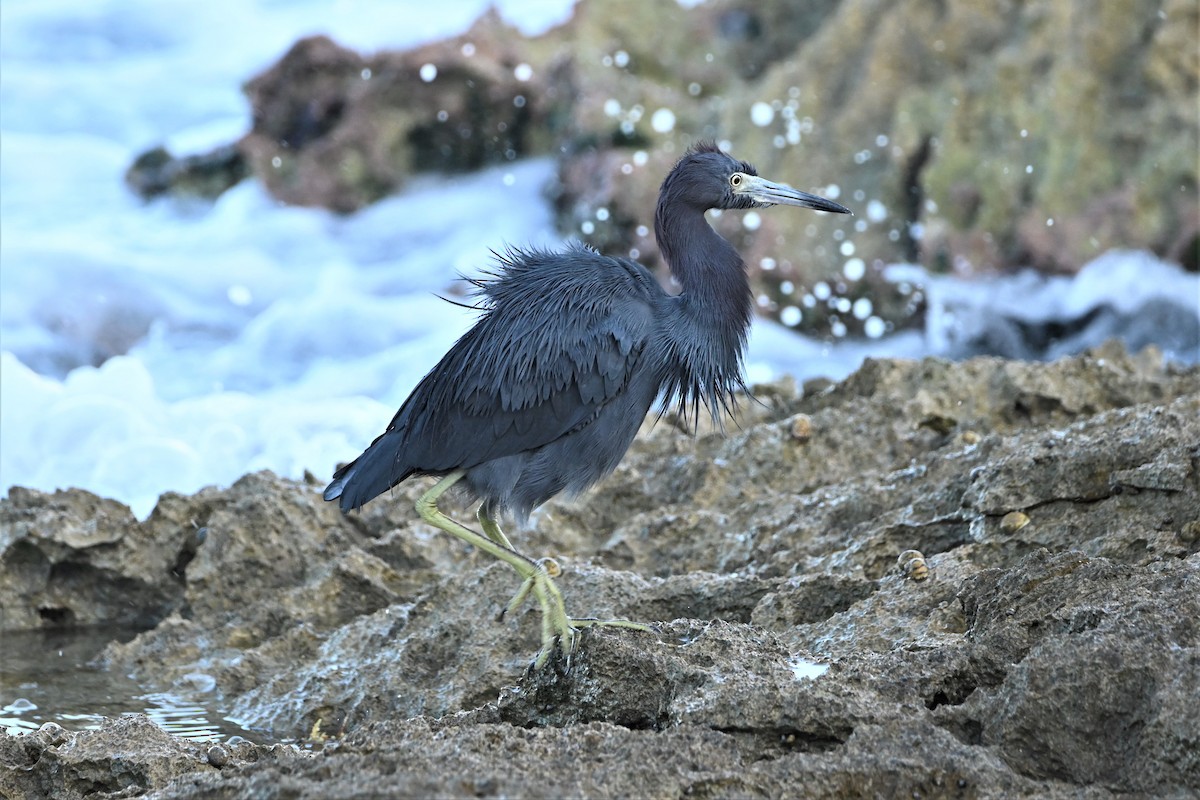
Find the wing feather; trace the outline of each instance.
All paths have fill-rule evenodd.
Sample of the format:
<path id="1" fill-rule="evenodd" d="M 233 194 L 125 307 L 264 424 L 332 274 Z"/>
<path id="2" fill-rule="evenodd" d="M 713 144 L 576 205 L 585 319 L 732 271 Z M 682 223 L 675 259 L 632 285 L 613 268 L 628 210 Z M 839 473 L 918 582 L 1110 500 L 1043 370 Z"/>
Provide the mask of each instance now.
<path id="1" fill-rule="evenodd" d="M 341 496 L 343 508 L 356 508 L 412 474 L 468 469 L 491 460 L 538 448 L 588 424 L 602 406 L 624 390 L 653 331 L 655 301 L 663 292 L 647 271 L 635 262 L 605 257 L 580 245 L 561 253 L 533 250 L 509 250 L 499 258 L 499 267 L 489 278 L 476 280 L 482 316 L 420 383 L 398 411 L 387 430 L 355 462 L 337 473 L 326 497 Z"/>

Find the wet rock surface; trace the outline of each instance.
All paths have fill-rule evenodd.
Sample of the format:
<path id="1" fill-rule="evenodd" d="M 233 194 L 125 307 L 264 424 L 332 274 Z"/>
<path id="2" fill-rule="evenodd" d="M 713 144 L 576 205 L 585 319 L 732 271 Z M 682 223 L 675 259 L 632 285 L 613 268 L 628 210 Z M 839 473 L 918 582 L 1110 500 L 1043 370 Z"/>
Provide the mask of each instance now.
<path id="1" fill-rule="evenodd" d="M 100 730 L 71 733 L 50 722 L 32 735 L 0 738 L 0 796 L 17 798 L 127 797 L 140 796 L 166 785 L 178 776 L 271 763 L 281 767 L 312 756 L 292 745 L 261 746 L 245 742 L 234 745 L 203 745 L 173 737 L 143 715 L 131 715 L 107 722 Z"/>
<path id="2" fill-rule="evenodd" d="M 77 491 L 50 495 L 16 489 L 0 505 L 0 583 L 7 631 L 137 617 L 152 628 L 103 654 L 105 664 L 152 687 L 201 673 L 212 676 L 223 707 L 244 723 L 318 748 L 184 743 L 136 716 L 79 734 L 52 730 L 0 740 L 0 789 L 16 796 L 82 797 L 93 791 L 162 797 L 527 796 L 805 796 L 1103 797 L 1122 792 L 1186 796 L 1200 784 L 1200 386 L 1200 369 L 1165 366 L 1152 350 L 1134 356 L 1114 346 L 1047 365 L 978 358 L 964 363 L 871 361 L 840 384 L 766 385 L 725 434 L 668 419 L 646 428 L 617 473 L 580 499 L 556 499 L 509 537 L 527 554 L 554 555 L 567 570 L 559 581 L 571 613 L 654 623 L 655 632 L 589 628 L 569 662 L 558 655 L 540 672 L 526 670 L 539 641 L 540 619 L 534 607 L 494 622 L 516 586 L 512 571 L 419 524 L 410 504 L 424 487 L 418 480 L 346 518 L 320 499 L 318 480 L 298 484 L 263 473 L 188 497 L 168 494 L 143 524 L 115 504 Z"/>

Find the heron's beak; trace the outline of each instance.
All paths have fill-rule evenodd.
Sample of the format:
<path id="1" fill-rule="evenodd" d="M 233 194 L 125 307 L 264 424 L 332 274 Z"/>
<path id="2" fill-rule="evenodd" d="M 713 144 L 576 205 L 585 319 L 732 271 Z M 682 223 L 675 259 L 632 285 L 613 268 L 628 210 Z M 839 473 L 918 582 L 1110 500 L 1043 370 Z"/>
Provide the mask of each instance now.
<path id="1" fill-rule="evenodd" d="M 745 175 L 741 186 L 734 188 L 734 193 L 747 196 L 756 202 L 766 204 L 779 204 L 795 206 L 833 213 L 852 214 L 850 210 L 840 204 L 815 195 L 800 191 L 785 184 L 773 182 L 757 176 Z"/>

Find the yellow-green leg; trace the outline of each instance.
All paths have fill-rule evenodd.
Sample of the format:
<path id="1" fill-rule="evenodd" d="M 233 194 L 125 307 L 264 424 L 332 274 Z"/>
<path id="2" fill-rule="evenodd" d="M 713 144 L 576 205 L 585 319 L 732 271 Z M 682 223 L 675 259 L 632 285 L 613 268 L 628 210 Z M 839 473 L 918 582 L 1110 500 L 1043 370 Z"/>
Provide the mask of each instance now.
<path id="1" fill-rule="evenodd" d="M 488 513 L 484 502 L 478 509 L 477 516 L 485 532 L 494 541 L 501 542 L 515 552 L 499 525 Z M 601 620 L 597 618 L 580 618 L 570 617 L 569 621 L 575 627 L 585 627 L 595 625 L 622 627 L 649 632 L 649 626 L 626 620 Z M 499 616 L 501 620 L 520 606 L 535 588 L 532 580 L 526 579 L 514 597 Z M 562 568 L 555 559 L 547 557 L 535 561 L 552 580 L 562 575 Z M 558 598 L 558 602 L 562 602 L 560 591 L 551 579 L 547 587 L 550 593 Z"/>
<path id="2" fill-rule="evenodd" d="M 542 646 L 533 665 L 538 669 L 546 663 L 557 640 L 565 655 L 570 656 L 577 642 L 577 627 L 593 625 L 609 625 L 649 631 L 649 626 L 624 620 L 573 619 L 567 616 L 561 592 L 552 580 L 562 573 L 557 562 L 549 558 L 534 561 L 516 551 L 498 525 L 486 511 L 486 503 L 481 505 L 477 516 L 486 535 L 481 535 L 445 515 L 437 506 L 439 498 L 465 474 L 461 469 L 446 475 L 418 499 L 416 508 L 420 516 L 428 523 L 507 563 L 514 568 L 523 581 L 516 595 L 501 613 L 501 617 L 517 608 L 531 594 L 537 599 L 542 612 Z"/>
<path id="3" fill-rule="evenodd" d="M 477 518 L 486 535 L 495 542 L 511 550 L 515 550 L 506 536 L 501 529 L 498 524 L 488 513 L 486 509 L 487 502 L 480 504 L 477 510 Z"/>

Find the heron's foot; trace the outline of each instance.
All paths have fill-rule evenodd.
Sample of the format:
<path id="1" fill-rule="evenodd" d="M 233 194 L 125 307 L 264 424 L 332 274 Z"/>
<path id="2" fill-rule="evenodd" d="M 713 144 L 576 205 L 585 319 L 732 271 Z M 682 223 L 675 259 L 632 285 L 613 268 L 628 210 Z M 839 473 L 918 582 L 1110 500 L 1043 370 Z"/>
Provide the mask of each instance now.
<path id="1" fill-rule="evenodd" d="M 534 588 L 534 584 L 539 572 L 544 572 L 547 579 L 551 580 L 558 577 L 562 574 L 562 568 L 554 558 L 546 557 L 533 562 L 538 567 L 538 571 L 527 577 L 525 579 L 515 595 L 497 616 L 497 621 L 503 621 L 507 615 L 516 611 L 526 600 Z"/>
<path id="2" fill-rule="evenodd" d="M 539 669 L 547 663 L 556 646 L 560 647 L 568 664 L 578 645 L 580 628 L 602 626 L 617 627 L 645 632 L 654 632 L 654 627 L 644 624 L 622 619 L 576 618 L 567 616 L 562 595 L 553 579 L 562 574 L 562 567 L 552 558 L 543 558 L 536 561 L 537 571 L 526 578 L 514 597 L 499 614 L 500 620 L 520 607 L 531 594 L 538 600 L 543 616 L 542 645 L 533 663 L 533 669 Z"/>
<path id="3" fill-rule="evenodd" d="M 657 632 L 654 626 L 623 619 L 578 618 L 566 617 L 568 635 L 561 632 L 547 636 L 545 620 L 548 619 L 543 611 L 543 644 L 531 666 L 533 670 L 541 669 L 548 661 L 553 652 L 556 642 L 561 648 L 566 661 L 565 668 L 569 673 L 573 657 L 579 645 L 581 628 L 605 626 L 623 628 L 648 633 Z"/>
<path id="4" fill-rule="evenodd" d="M 552 579 L 562 574 L 561 566 L 552 558 L 542 558 L 533 563 L 538 569 L 527 577 L 512 600 L 501 614 L 501 618 L 519 607 L 531 593 L 539 604 L 542 615 L 542 645 L 533 663 L 533 670 L 541 669 L 548 661 L 556 645 L 561 649 L 569 668 L 570 660 L 578 644 L 578 631 L 566 613 L 562 594 Z"/>

